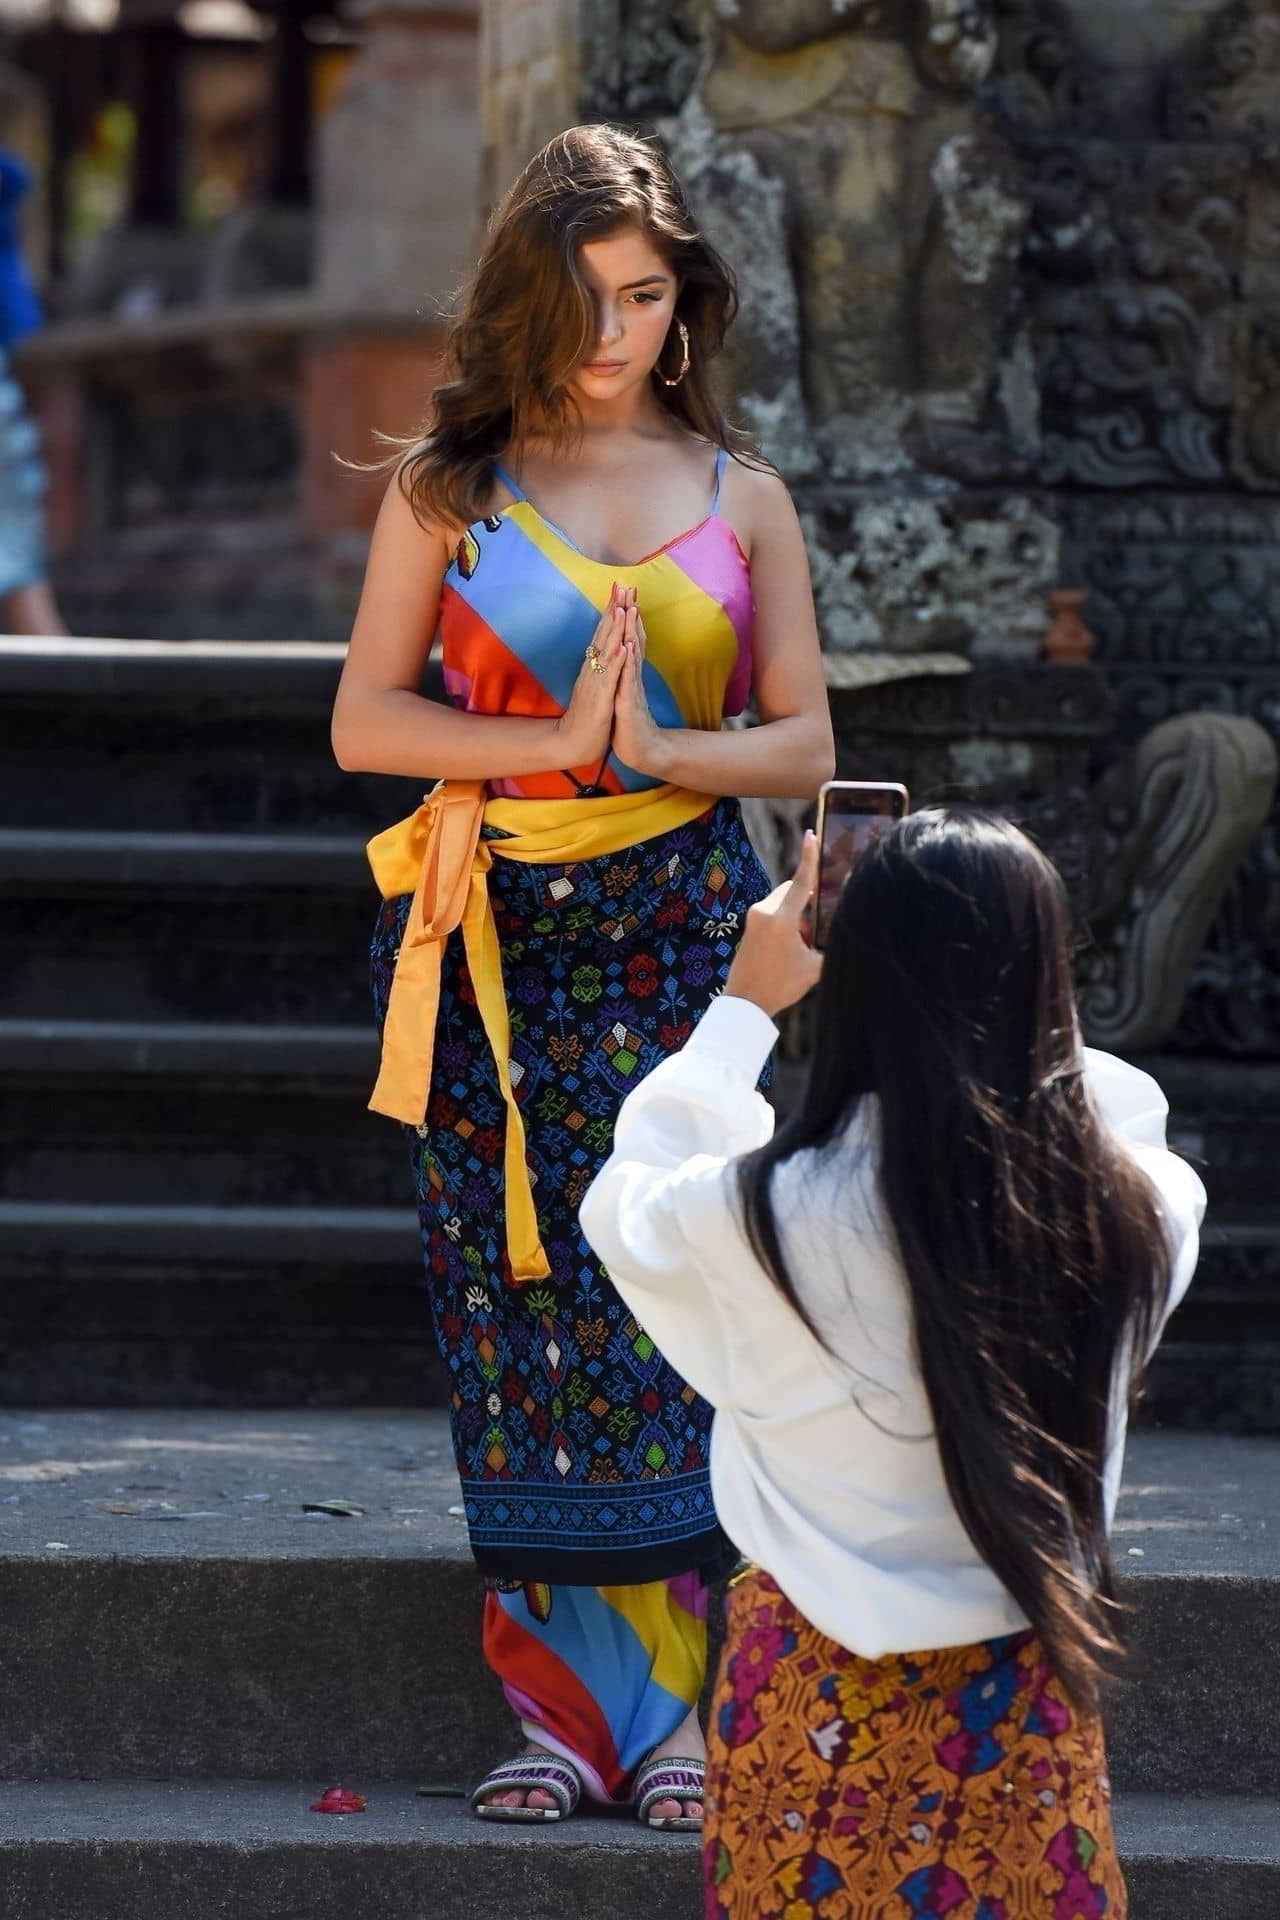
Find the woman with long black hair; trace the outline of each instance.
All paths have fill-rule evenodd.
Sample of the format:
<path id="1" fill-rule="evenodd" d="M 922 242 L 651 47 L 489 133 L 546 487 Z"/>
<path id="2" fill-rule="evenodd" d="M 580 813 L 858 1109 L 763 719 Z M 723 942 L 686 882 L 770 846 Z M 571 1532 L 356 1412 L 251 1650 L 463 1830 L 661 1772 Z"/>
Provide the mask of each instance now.
<path id="1" fill-rule="evenodd" d="M 720 1520 L 749 1563 L 730 1587 L 727 1642 L 712 1717 L 705 1861 L 707 1920 L 945 1914 L 949 1920 L 1119 1920 L 1126 1902 L 1111 1826 L 1098 1686 L 1123 1641 L 1107 1535 L 1121 1472 L 1127 1409 L 1167 1316 L 1194 1272 L 1205 1192 L 1196 1173 L 1165 1146 L 1166 1101 L 1150 1076 L 1080 1044 L 1070 977 L 1068 908 L 1054 868 L 1014 826 L 972 809 L 935 809 L 909 816 L 866 853 L 841 897 L 821 960 L 805 938 L 817 858 L 811 837 L 797 879 L 752 910 L 725 989 L 679 1055 L 661 1064 L 621 1107 L 613 1153 L 582 1203 L 583 1229 L 641 1323 L 715 1408 L 711 1477 Z M 813 1064 L 804 1099 L 778 1134 L 754 1081 L 777 1036 L 772 1017 L 820 977 Z"/>

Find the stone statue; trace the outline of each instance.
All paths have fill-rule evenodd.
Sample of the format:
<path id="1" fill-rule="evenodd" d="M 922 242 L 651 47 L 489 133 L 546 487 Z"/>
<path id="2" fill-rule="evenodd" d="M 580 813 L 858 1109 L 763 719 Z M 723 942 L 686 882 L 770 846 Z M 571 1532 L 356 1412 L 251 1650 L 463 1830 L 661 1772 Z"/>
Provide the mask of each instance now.
<path id="1" fill-rule="evenodd" d="M 1250 718 L 1203 711 L 1167 719 L 1142 737 L 1131 755 L 1113 765 L 1093 793 L 1093 896 L 1088 917 L 1093 941 L 1081 968 L 1080 1013 L 1087 1040 L 1109 1048 L 1140 1050 L 1159 1045 L 1179 1016 L 1193 966 L 1243 853 L 1268 814 L 1276 784 L 1277 751 L 1268 733 Z"/>
<path id="2" fill-rule="evenodd" d="M 996 50 L 991 0 L 706 0 L 704 69 L 677 112 L 658 124 L 700 215 L 737 270 L 743 305 L 725 357 L 735 408 L 795 490 L 808 542 L 824 647 L 881 659 L 886 677 L 900 671 L 903 656 L 933 656 L 944 671 L 973 658 L 1035 659 L 1042 630 L 1044 595 L 1058 577 L 1057 527 L 1034 503 L 1009 489 L 1031 469 L 1038 447 L 1038 389 L 1031 349 L 1020 322 L 1016 268 L 1029 210 L 1012 151 L 983 115 L 978 92 Z"/>
<path id="3" fill-rule="evenodd" d="M 1005 480 L 1025 471 L 1035 443 L 1034 378 L 1014 317 L 1016 265 L 1028 211 L 1014 156 L 980 113 L 977 95 L 997 44 L 989 0 L 928 0 L 919 8 L 883 0 L 717 0 L 704 73 L 677 116 L 663 128 L 698 204 L 740 272 L 744 308 L 731 345 L 731 384 L 752 427 L 793 480 L 821 468 L 830 478 L 857 480 L 916 469 L 970 481 Z"/>

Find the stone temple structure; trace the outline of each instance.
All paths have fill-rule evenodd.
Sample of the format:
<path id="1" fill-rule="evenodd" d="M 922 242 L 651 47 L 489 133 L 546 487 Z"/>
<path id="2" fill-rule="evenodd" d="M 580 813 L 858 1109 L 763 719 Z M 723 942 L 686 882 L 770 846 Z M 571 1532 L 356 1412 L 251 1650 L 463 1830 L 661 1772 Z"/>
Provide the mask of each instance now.
<path id="1" fill-rule="evenodd" d="M 729 372 L 740 411 L 790 480 L 805 516 L 832 689 L 851 688 L 846 727 L 864 765 L 872 726 L 920 766 L 924 781 L 1036 790 L 1032 811 L 1086 891 L 1131 817 L 1175 806 L 1166 768 L 1158 802 L 1146 795 L 1144 759 L 1122 780 L 1113 763 L 1156 722 L 1205 710 L 1274 728 L 1280 539 L 1280 403 L 1276 399 L 1280 196 L 1280 10 L 1269 0 L 1101 6 L 1090 0 L 934 0 L 920 6 L 851 0 L 584 0 L 578 9 L 531 3 L 492 8 L 503 27 L 487 36 L 485 179 L 491 197 L 535 140 L 572 117 L 611 116 L 655 127 L 673 151 L 700 212 L 740 274 L 743 308 Z M 1198 760 L 1230 743 L 1244 787 L 1208 810 L 1248 853 L 1199 959 L 1175 1030 L 1178 1044 L 1254 1058 L 1280 1052 L 1280 1031 L 1257 997 L 1276 967 L 1273 827 L 1252 838 L 1271 760 L 1257 732 L 1195 724 L 1185 739 Z M 1082 588 L 1099 651 L 1093 672 L 1016 674 L 1041 654 L 1048 589 Z M 1091 959 L 1100 981 L 1123 945 L 1113 907 L 1098 899 L 1099 922 L 1114 930 Z M 1154 1017 L 1113 1036 L 1148 1045 L 1169 1030 Z M 1114 770 L 1093 807 L 1086 800 L 1104 766 Z M 941 756 L 922 744 L 938 732 L 950 737 Z"/>
<path id="2" fill-rule="evenodd" d="M 1249 1354 L 1231 1392 L 1254 1424 L 1280 1426 L 1280 1237 L 1270 1173 L 1280 1136 L 1280 857 L 1273 804 L 1280 684 L 1280 0 L 479 0 L 349 0 L 346 6 L 273 8 L 274 137 L 259 199 L 204 236 L 165 234 L 146 167 L 182 144 L 155 76 L 178 9 L 126 0 L 120 29 L 137 35 L 135 192 L 97 277 L 84 273 L 26 359 L 54 457 L 61 589 L 79 625 L 142 634 L 344 634 L 377 492 L 331 459 L 370 453 L 369 428 L 405 432 L 421 417 L 437 367 L 441 310 L 474 256 L 479 223 L 536 144 L 575 119 L 614 118 L 662 138 L 739 280 L 743 307 L 724 374 L 736 410 L 789 480 L 806 528 L 844 773 L 906 779 L 917 797 L 965 793 L 1007 808 L 1039 834 L 1065 872 L 1089 939 L 1079 961 L 1086 1025 L 1098 1042 L 1158 1060 L 1186 1144 L 1217 1168 L 1214 1241 L 1169 1392 L 1213 1418 L 1226 1390 L 1223 1351 Z M 322 13 L 346 63 L 320 105 L 311 36 Z M 796 822 L 760 812 L 754 829 L 781 862 Z M 159 261 L 160 297 L 138 303 L 137 262 Z"/>

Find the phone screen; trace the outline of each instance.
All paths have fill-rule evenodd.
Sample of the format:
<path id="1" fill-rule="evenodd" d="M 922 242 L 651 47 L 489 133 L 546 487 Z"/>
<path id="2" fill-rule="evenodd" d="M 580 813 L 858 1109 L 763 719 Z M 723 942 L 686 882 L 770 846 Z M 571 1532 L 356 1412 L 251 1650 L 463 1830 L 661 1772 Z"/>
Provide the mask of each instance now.
<path id="1" fill-rule="evenodd" d="M 813 946 L 824 949 L 832 915 L 845 883 L 872 840 L 905 815 L 908 808 L 908 790 L 901 784 L 833 781 L 825 784 L 819 795 L 819 870 Z"/>

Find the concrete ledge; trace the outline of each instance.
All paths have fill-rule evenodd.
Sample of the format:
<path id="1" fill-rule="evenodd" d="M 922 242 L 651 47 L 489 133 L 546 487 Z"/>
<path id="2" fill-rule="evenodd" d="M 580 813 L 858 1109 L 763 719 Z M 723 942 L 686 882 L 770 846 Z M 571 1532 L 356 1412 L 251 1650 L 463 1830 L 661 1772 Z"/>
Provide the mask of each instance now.
<path id="1" fill-rule="evenodd" d="M 370 1265 L 392 1265 L 412 1271 L 422 1258 L 417 1215 L 411 1210 L 384 1208 L 116 1206 L 11 1201 L 0 1203 L 0 1265 L 10 1256 L 75 1256 L 130 1257 L 151 1261 L 168 1257 L 187 1263 L 194 1257 L 210 1262 L 253 1259 L 276 1263 L 346 1262 L 358 1259 Z"/>
<path id="2" fill-rule="evenodd" d="M 185 703 L 198 696 L 261 715 L 265 704 L 287 711 L 330 707 L 347 649 L 346 641 L 156 640 L 68 637 L 0 637 L 0 696 L 49 696 L 62 707 L 93 705 L 98 712 L 113 701 L 159 700 L 162 705 Z M 438 658 L 427 666 L 422 690 L 434 698 L 444 698 L 442 674 Z"/>
<path id="3" fill-rule="evenodd" d="M 506 1911 L 528 1920 L 603 1920 L 644 1914 L 646 1920 L 691 1920 L 699 1910 L 700 1847 L 695 1836 L 645 1834 L 631 1819 L 587 1814 L 552 1828 L 497 1827 L 476 1821 L 459 1799 L 421 1798 L 408 1783 L 385 1784 L 343 1776 L 342 1783 L 367 1793 L 366 1813 L 333 1819 L 308 1810 L 329 1778 L 303 1784 L 238 1781 L 192 1784 L 60 1781 L 12 1783 L 0 1800 L 0 1899 L 7 1920 L 169 1920 L 178 1912 L 209 1920 L 391 1920 L 464 1920 Z M 1260 1920 L 1280 1907 L 1280 1801 L 1138 1799 L 1117 1804 L 1117 1834 L 1136 1920 Z"/>
<path id="4" fill-rule="evenodd" d="M 291 704 L 326 704 L 332 699 L 347 647 L 340 642 L 181 641 L 10 637 L 0 640 L 0 695 L 49 694 L 76 706 L 114 696 L 124 698 L 160 693 L 167 699 L 187 699 L 196 694 L 220 697 L 242 710 L 270 696 L 283 696 Z"/>
<path id="5" fill-rule="evenodd" d="M 461 1920 L 507 1912 L 524 1920 L 598 1920 L 642 1912 L 648 1920 L 690 1920 L 698 1910 L 700 1849 L 694 1836 L 645 1834 L 631 1820 L 581 1817 L 553 1830 L 491 1827 L 472 1818 L 460 1802 L 417 1798 L 410 1784 L 370 1791 L 370 1809 L 358 1817 L 326 1818 L 307 1809 L 327 1780 L 303 1787 L 231 1783 L 195 1788 L 74 1784 L 6 1789 L 5 1838 L 0 1841 L 0 1906 L 13 1920 L 173 1920 L 177 1914 L 211 1920 Z"/>
<path id="6" fill-rule="evenodd" d="M 344 888 L 372 895 L 373 881 L 359 835 L 295 833 L 260 834 L 168 833 L 0 829 L 0 887 L 10 891 L 16 882 L 45 898 L 65 890 L 100 892 L 109 889 L 293 887 L 305 891 Z"/>
<path id="7" fill-rule="evenodd" d="M 146 1077 L 195 1076 L 220 1078 L 369 1081 L 376 1077 L 378 1050 L 372 1027 L 227 1025 L 185 1023 L 32 1021 L 0 1021 L 0 1073 L 31 1074 L 71 1081 L 101 1075 Z"/>
<path id="8" fill-rule="evenodd" d="M 77 1776 L 297 1779 L 355 1773 L 461 1787 L 511 1744 L 511 1717 L 478 1652 L 483 1593 L 469 1557 L 444 1416 L 395 1412 L 248 1412 L 0 1414 L 0 1579 L 5 1627 L 6 1698 L 0 1737 L 0 1777 Z M 1135 1435 L 1115 1543 L 1132 1610 L 1137 1664 L 1109 1710 L 1112 1771 L 1121 1792 L 1264 1794 L 1276 1790 L 1274 1703 L 1280 1696 L 1280 1528 L 1266 1524 L 1276 1516 L 1280 1444 L 1193 1435 Z M 304 1513 L 304 1503 L 338 1498 L 363 1509 L 350 1519 Z"/>

